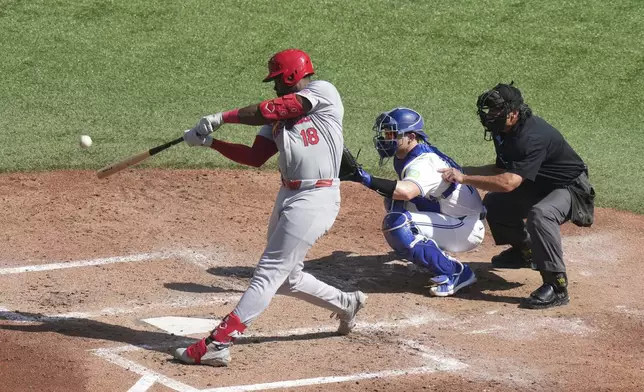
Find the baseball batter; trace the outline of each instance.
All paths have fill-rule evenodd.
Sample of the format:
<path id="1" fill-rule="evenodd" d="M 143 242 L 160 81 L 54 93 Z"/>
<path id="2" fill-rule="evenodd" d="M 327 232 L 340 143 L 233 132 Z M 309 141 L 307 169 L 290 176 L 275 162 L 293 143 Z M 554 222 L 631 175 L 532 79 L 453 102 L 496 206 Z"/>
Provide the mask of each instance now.
<path id="1" fill-rule="evenodd" d="M 382 227 L 387 242 L 397 253 L 436 275 L 432 279 L 431 296 L 449 296 L 477 281 L 472 269 L 442 251 L 460 252 L 467 251 L 479 246 L 484 236 L 484 210 L 480 196 L 473 187 L 458 185 L 443 180 L 439 170 L 450 168 L 461 169 L 452 159 L 430 144 L 424 130 L 424 122 L 420 114 L 408 108 L 395 108 L 378 116 L 374 126 L 374 144 L 381 158 L 380 164 L 392 157 L 395 170 L 400 180 L 394 181 L 374 177 L 360 167 L 349 180 L 359 182 L 386 197 L 385 204 L 387 210 Z"/>
<path id="2" fill-rule="evenodd" d="M 356 314 L 365 305 L 366 297 L 361 291 L 348 293 L 331 286 L 302 271 L 304 258 L 313 244 L 331 228 L 339 211 L 340 196 L 338 175 L 343 145 L 342 125 L 344 110 L 339 93 L 331 83 L 310 78 L 314 71 L 309 55 L 300 50 L 290 49 L 275 54 L 268 62 L 269 73 L 264 82 L 273 81 L 277 97 L 254 105 L 203 117 L 195 127 L 185 132 L 184 139 L 189 146 L 208 146 L 239 163 L 259 167 L 277 152 L 282 184 L 271 215 L 267 235 L 267 245 L 256 268 L 248 288 L 237 305 L 207 337 L 186 348 L 178 348 L 174 356 L 183 363 L 227 366 L 231 359 L 229 349 L 235 339 L 265 310 L 276 293 L 293 296 L 332 311 L 340 321 L 338 332 L 347 335 L 354 327 Z M 215 140 L 209 135 L 225 123 L 236 123 L 261 126 L 252 147 Z"/>

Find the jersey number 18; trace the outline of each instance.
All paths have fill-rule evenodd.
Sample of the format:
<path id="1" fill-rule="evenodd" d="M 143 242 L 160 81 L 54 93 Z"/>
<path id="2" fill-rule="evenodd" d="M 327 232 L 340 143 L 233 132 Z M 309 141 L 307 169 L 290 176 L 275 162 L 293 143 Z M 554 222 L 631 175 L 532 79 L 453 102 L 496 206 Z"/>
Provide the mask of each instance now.
<path id="1" fill-rule="evenodd" d="M 319 137 L 316 129 L 314 128 L 310 128 L 301 130 L 300 134 L 302 137 L 305 148 L 306 147 L 310 145 L 314 145 L 318 143 L 319 141 Z"/>

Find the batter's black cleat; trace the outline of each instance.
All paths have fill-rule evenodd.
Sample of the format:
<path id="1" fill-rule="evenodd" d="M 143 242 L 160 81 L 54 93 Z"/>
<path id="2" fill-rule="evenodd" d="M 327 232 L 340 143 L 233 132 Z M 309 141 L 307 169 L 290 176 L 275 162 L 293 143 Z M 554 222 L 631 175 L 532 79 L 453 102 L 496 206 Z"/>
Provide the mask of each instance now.
<path id="1" fill-rule="evenodd" d="M 532 268 L 532 252 L 530 248 L 526 247 L 513 246 L 492 257 L 491 262 L 493 267 L 501 269 L 509 269 Z"/>
<path id="2" fill-rule="evenodd" d="M 536 309 L 544 309 L 568 304 L 570 300 L 567 290 L 567 277 L 565 273 L 542 272 L 540 272 L 545 282 L 527 298 L 523 299 L 520 305 L 521 308 Z"/>

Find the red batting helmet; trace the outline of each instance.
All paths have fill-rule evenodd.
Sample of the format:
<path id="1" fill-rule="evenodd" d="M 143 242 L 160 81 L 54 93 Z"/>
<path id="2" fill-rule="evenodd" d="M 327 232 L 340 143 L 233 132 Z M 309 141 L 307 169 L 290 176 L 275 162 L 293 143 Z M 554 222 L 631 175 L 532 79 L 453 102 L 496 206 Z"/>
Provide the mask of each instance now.
<path id="1" fill-rule="evenodd" d="M 268 82 L 280 76 L 281 75 L 283 82 L 288 86 L 293 86 L 306 76 L 314 74 L 314 71 L 312 63 L 308 54 L 303 51 L 296 49 L 287 49 L 276 54 L 269 60 L 268 65 L 269 74 L 264 78 L 263 82 Z"/>

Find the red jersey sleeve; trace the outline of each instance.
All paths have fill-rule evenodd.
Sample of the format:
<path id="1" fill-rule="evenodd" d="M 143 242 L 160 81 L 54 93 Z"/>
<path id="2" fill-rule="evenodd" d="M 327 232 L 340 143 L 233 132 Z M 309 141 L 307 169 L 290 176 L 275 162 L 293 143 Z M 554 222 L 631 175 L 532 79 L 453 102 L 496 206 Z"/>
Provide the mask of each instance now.
<path id="1" fill-rule="evenodd" d="M 219 152 L 226 157 L 231 160 L 241 164 L 256 167 L 262 166 L 267 160 L 278 152 L 276 144 L 272 141 L 263 136 L 257 135 L 253 144 L 252 147 L 245 145 L 226 142 L 215 139 L 210 147 Z"/>

